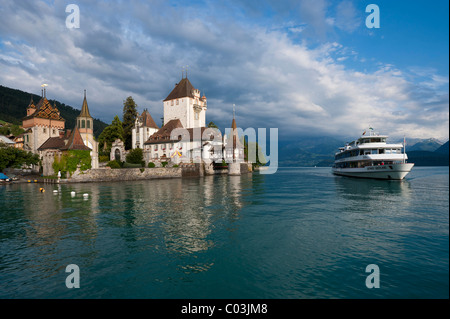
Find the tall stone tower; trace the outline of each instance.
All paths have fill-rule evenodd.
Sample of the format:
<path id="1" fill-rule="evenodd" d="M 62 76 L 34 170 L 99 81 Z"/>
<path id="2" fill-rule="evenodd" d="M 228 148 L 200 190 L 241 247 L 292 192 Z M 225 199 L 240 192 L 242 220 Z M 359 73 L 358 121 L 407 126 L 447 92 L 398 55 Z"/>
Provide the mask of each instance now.
<path id="1" fill-rule="evenodd" d="M 98 168 L 98 142 L 94 139 L 93 126 L 94 124 L 92 116 L 90 114 L 86 97 L 86 90 L 84 90 L 84 98 L 80 114 L 77 118 L 77 126 L 81 136 L 85 145 L 91 148 L 91 160 L 92 158 L 91 164 L 92 168 Z"/>
<path id="2" fill-rule="evenodd" d="M 189 80 L 186 75 L 180 82 L 175 85 L 175 87 L 163 102 L 164 106 L 164 125 L 174 119 L 179 119 L 184 128 L 194 128 L 205 127 L 205 115 L 207 107 L 207 101 L 205 95 L 201 96 L 199 90 L 195 89 Z"/>

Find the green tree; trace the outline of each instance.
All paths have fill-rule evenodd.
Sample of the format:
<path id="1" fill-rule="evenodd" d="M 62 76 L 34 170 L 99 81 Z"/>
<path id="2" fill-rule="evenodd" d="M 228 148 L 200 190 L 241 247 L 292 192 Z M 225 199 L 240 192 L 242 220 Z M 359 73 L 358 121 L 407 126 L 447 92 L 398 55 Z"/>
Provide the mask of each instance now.
<path id="1" fill-rule="evenodd" d="M 105 154 L 109 155 L 112 145 L 113 142 L 117 139 L 124 141 L 124 132 L 123 128 L 122 123 L 117 115 L 113 119 L 112 123 L 103 130 L 99 137 L 99 143 L 100 149 L 103 149 L 103 154 Z M 106 149 L 104 146 L 106 142 Z"/>
<path id="2" fill-rule="evenodd" d="M 39 164 L 39 156 L 30 152 L 29 152 L 12 147 L 4 147 L 0 146 L 0 171 L 6 168 L 11 167 L 20 168 L 23 164 L 30 165 L 35 165 Z"/>
<path id="3" fill-rule="evenodd" d="M 71 176 L 76 170 L 79 165 L 81 169 L 79 170 L 84 171 L 91 168 L 91 158 L 89 150 L 70 150 L 65 152 L 59 160 L 56 157 L 52 166 L 55 172 L 62 171 L 63 175 L 67 172 L 69 172 Z"/>
<path id="4" fill-rule="evenodd" d="M 123 118 L 122 122 L 124 133 L 124 139 L 125 149 L 128 149 L 127 150 L 132 148 L 132 130 L 135 124 L 135 121 L 137 117 L 137 106 L 135 102 L 131 96 L 130 96 L 124 101 L 123 108 Z"/>
<path id="5" fill-rule="evenodd" d="M 126 162 L 134 164 L 141 164 L 143 161 L 143 150 L 139 148 L 134 148 L 136 149 L 131 150 L 126 157 Z"/>
<path id="6" fill-rule="evenodd" d="M 211 121 L 211 123 L 210 121 L 207 127 L 210 128 L 217 128 L 218 130 L 218 127 L 215 123 Z"/>

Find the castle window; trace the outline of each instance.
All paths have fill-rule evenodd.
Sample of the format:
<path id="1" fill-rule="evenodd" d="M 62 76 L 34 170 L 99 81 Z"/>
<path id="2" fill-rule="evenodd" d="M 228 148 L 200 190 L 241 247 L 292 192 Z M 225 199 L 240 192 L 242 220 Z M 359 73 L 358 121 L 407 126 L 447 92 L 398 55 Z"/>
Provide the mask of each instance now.
<path id="1" fill-rule="evenodd" d="M 173 99 L 171 102 L 172 107 L 174 104 Z"/>
<path id="2" fill-rule="evenodd" d="M 90 128 L 90 120 L 87 120 L 87 128 Z"/>
<path id="3" fill-rule="evenodd" d="M 198 120 L 199 118 L 199 113 L 197 112 L 195 112 L 195 120 Z"/>
<path id="4" fill-rule="evenodd" d="M 179 100 L 177 98 L 176 103 L 176 105 L 179 105 Z"/>
<path id="5" fill-rule="evenodd" d="M 56 134 L 56 130 L 54 128 L 52 132 L 53 132 L 53 136 L 54 135 Z"/>
<path id="6" fill-rule="evenodd" d="M 43 128 L 43 133 L 46 133 L 46 128 Z"/>
<path id="7" fill-rule="evenodd" d="M 85 128 L 85 120 L 82 120 L 81 123 L 81 125 L 82 123 L 81 128 Z"/>

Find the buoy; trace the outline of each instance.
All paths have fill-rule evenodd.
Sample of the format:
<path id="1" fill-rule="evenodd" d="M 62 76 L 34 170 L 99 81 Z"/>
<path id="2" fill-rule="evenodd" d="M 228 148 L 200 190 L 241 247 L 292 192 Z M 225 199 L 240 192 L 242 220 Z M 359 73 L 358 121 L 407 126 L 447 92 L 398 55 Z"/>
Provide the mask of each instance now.
<path id="1" fill-rule="evenodd" d="M 84 198 L 88 198 L 89 194 L 88 193 L 84 193 L 83 196 Z"/>
<path id="2" fill-rule="evenodd" d="M 32 181 L 30 180 L 26 181 L 29 183 Z"/>
<path id="3" fill-rule="evenodd" d="M 53 190 L 53 193 L 56 194 L 59 192 L 57 190 Z"/>
<path id="4" fill-rule="evenodd" d="M 40 192 L 43 192 L 41 193 L 45 192 L 45 189 L 44 188 L 40 188 Z"/>
<path id="5" fill-rule="evenodd" d="M 37 183 L 37 180 L 34 180 L 35 183 Z"/>
<path id="6" fill-rule="evenodd" d="M 72 191 L 71 194 L 72 197 L 75 197 L 76 194 L 75 191 Z"/>

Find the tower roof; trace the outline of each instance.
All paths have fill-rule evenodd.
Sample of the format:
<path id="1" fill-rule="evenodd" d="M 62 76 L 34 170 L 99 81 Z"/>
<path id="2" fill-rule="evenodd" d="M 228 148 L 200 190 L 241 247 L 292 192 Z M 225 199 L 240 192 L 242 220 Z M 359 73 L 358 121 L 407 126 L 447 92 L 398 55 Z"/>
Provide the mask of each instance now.
<path id="1" fill-rule="evenodd" d="M 35 107 L 37 109 L 34 113 L 30 115 L 25 117 L 24 120 L 34 118 L 36 118 L 34 117 L 53 120 L 66 121 L 60 115 L 59 111 L 56 106 L 56 104 L 53 108 L 50 103 L 46 98 L 47 97 L 42 97 Z M 29 107 L 31 107 L 32 102 L 31 101 Z"/>
<path id="2" fill-rule="evenodd" d="M 74 129 L 73 129 L 66 145 L 60 148 L 62 150 L 91 150 L 90 148 L 85 145 L 82 138 L 79 130 L 77 126 L 76 125 Z"/>
<path id="3" fill-rule="evenodd" d="M 79 117 L 87 117 L 92 118 L 92 116 L 90 115 L 88 106 L 86 96 L 86 90 L 84 90 L 84 101 L 83 99 L 82 109 L 80 114 Z"/>
<path id="4" fill-rule="evenodd" d="M 34 102 L 32 97 L 31 95 L 29 106 L 28 104 L 28 108 L 36 108 L 36 105 L 35 107 Z"/>
<path id="5" fill-rule="evenodd" d="M 184 77 L 180 82 L 175 85 L 175 87 L 168 96 L 163 100 L 166 101 L 180 98 L 189 97 L 194 98 L 194 94 L 193 93 L 195 89 L 187 77 Z"/>
<path id="6" fill-rule="evenodd" d="M 141 115 L 140 118 L 140 122 L 141 122 L 143 126 L 153 128 L 159 129 L 159 127 L 158 127 L 153 119 L 147 109 L 145 109 Z"/>

